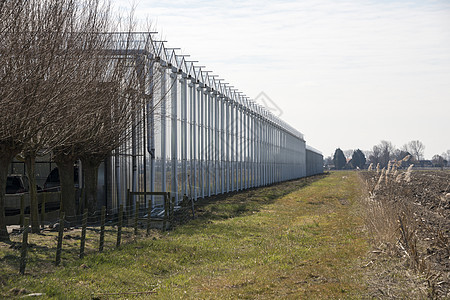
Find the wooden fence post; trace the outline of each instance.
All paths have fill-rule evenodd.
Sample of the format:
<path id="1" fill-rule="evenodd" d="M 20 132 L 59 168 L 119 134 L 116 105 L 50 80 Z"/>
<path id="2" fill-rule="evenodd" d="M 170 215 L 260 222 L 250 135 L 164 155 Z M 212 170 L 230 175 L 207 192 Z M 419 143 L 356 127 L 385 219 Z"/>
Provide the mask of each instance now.
<path id="1" fill-rule="evenodd" d="M 139 213 L 140 205 L 139 201 L 136 201 L 135 211 L 134 222 L 134 235 L 136 236 L 138 233 L 138 223 Z"/>
<path id="2" fill-rule="evenodd" d="M 192 197 L 190 203 L 191 204 L 192 218 L 195 219 L 195 215 L 194 202 Z M 185 194 L 183 197 L 183 203 L 187 208 L 189 205 L 189 199 L 187 195 Z"/>
<path id="3" fill-rule="evenodd" d="M 86 231 L 88 215 L 88 209 L 84 209 L 82 224 L 81 242 L 80 247 L 80 254 L 79 256 L 81 260 L 84 256 L 85 245 L 86 235 Z"/>
<path id="4" fill-rule="evenodd" d="M 45 224 L 44 223 L 45 219 L 46 203 L 46 193 L 42 193 L 42 197 L 41 210 L 41 228 L 43 229 Z"/>
<path id="5" fill-rule="evenodd" d="M 175 201 L 175 197 L 172 197 L 172 200 L 170 204 L 170 219 L 169 217 L 170 222 L 169 226 L 171 227 L 173 226 L 174 218 L 174 211 Z"/>
<path id="6" fill-rule="evenodd" d="M 151 199 L 149 202 L 148 200 L 147 217 L 147 224 L 146 228 L 147 232 L 146 231 L 147 237 L 150 233 L 151 217 L 152 206 L 151 202 L 152 204 Z"/>
<path id="7" fill-rule="evenodd" d="M 55 261 L 55 265 L 58 266 L 60 263 L 61 259 L 62 245 L 65 222 L 65 213 L 61 211 L 60 213 L 59 222 L 59 230 L 57 242 L 56 257 Z"/>
<path id="8" fill-rule="evenodd" d="M 121 237 L 123 222 L 123 204 L 120 204 L 119 208 L 118 223 L 117 238 L 116 247 L 119 247 L 121 243 Z"/>
<path id="9" fill-rule="evenodd" d="M 25 218 L 24 223 L 23 234 L 21 251 L 20 266 L 20 270 L 19 270 L 21 275 L 24 275 L 25 271 L 27 254 L 28 241 L 29 223 L 29 218 Z"/>
<path id="10" fill-rule="evenodd" d="M 194 220 L 195 218 L 195 211 L 194 202 L 194 198 L 189 199 L 191 200 L 192 217 Z"/>
<path id="11" fill-rule="evenodd" d="M 80 199 L 79 204 L 77 210 L 77 214 L 80 214 L 83 208 L 86 208 L 87 206 L 85 202 L 86 197 L 85 194 L 85 189 L 83 186 L 80 191 Z M 83 211 L 84 213 L 84 210 Z"/>
<path id="12" fill-rule="evenodd" d="M 65 209 L 63 207 L 62 194 L 63 193 L 59 192 L 59 196 L 60 208 L 59 206 L 60 211 L 62 211 Z"/>
<path id="13" fill-rule="evenodd" d="M 99 252 L 102 252 L 104 247 L 104 242 L 105 226 L 106 208 L 105 206 L 102 206 L 101 215 L 101 222 L 100 235 L 99 248 Z"/>
<path id="14" fill-rule="evenodd" d="M 164 212 L 163 225 L 163 229 L 161 230 L 165 231 L 167 226 L 167 222 L 169 214 L 170 198 L 170 193 L 168 193 L 164 198 Z"/>
<path id="15" fill-rule="evenodd" d="M 126 223 L 127 221 L 126 225 L 129 226 L 131 225 L 130 221 L 132 216 L 132 201 L 129 188 L 128 190 L 127 188 L 127 192 L 126 209 L 126 214 L 127 218 Z"/>
<path id="16" fill-rule="evenodd" d="M 20 197 L 20 227 L 23 231 L 24 225 L 24 216 L 25 208 L 24 199 L 24 195 L 23 193 Z"/>

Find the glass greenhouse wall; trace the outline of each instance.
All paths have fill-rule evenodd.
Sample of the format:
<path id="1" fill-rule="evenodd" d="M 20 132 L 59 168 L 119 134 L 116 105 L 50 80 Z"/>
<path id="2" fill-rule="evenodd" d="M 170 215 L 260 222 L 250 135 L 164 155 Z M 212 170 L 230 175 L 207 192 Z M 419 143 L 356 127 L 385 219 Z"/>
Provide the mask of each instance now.
<path id="1" fill-rule="evenodd" d="M 323 155 L 317 150 L 307 145 L 306 148 L 306 176 L 310 176 L 323 173 Z"/>
<path id="2" fill-rule="evenodd" d="M 124 203 L 128 190 L 145 192 L 156 191 L 171 192 L 177 203 L 184 195 L 194 199 L 256 187 L 316 174 L 322 171 L 321 153 L 311 148 L 307 149 L 303 135 L 270 112 L 208 72 L 188 61 L 174 49 L 165 48 L 164 43 L 153 40 L 151 34 L 143 34 L 142 43 L 136 44 L 139 51 L 133 65 L 142 75 L 142 96 L 150 99 L 146 108 L 137 114 L 131 137 L 123 146 L 115 150 L 107 162 L 105 179 L 107 204 L 109 208 L 117 208 L 119 204 L 132 205 L 132 203 Z M 147 205 L 160 205 L 159 201 L 148 196 Z"/>

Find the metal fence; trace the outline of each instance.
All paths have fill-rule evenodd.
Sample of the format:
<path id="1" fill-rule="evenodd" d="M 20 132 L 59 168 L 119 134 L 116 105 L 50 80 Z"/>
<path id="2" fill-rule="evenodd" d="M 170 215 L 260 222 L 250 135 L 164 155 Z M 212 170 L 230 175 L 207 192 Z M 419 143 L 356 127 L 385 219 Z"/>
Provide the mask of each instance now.
<path id="1" fill-rule="evenodd" d="M 128 55 L 133 54 L 133 66 L 141 78 L 141 96 L 149 99 L 147 107 L 137 114 L 130 138 L 123 146 L 116 150 L 106 162 L 104 175 L 100 180 L 104 186 L 106 203 L 109 208 L 117 208 L 119 204 L 129 205 L 133 203 L 124 203 L 128 191 L 157 192 L 170 192 L 175 198 L 176 203 L 185 195 L 194 199 L 271 184 L 321 172 L 322 166 L 321 154 L 316 150 L 310 149 L 312 160 L 307 162 L 308 157 L 304 138 L 301 133 L 208 71 L 188 60 L 175 49 L 165 47 L 164 42 L 155 40 L 155 33 L 135 33 L 133 41 L 133 51 L 127 51 Z M 117 33 L 117 42 L 118 48 L 113 50 L 120 54 L 122 35 Z M 163 204 L 151 197 L 146 201 L 153 207 Z"/>

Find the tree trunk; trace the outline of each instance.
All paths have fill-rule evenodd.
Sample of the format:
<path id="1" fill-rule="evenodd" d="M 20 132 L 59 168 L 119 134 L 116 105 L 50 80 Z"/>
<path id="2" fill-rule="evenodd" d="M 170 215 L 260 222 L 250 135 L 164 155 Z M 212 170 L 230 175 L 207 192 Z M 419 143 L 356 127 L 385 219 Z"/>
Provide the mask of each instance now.
<path id="1" fill-rule="evenodd" d="M 32 233 L 40 233 L 39 218 L 39 214 L 36 183 L 35 170 L 35 166 L 36 154 L 31 152 L 30 153 L 26 153 L 25 157 L 25 161 L 29 183 L 30 210 L 31 221 L 31 225 Z"/>
<path id="2" fill-rule="evenodd" d="M 6 197 L 5 195 L 8 170 L 12 157 L 9 155 L 5 155 L 1 152 L 0 159 L 0 214 L 0 241 L 10 241 L 6 226 L 5 207 L 5 201 Z"/>
<path id="3" fill-rule="evenodd" d="M 98 215 L 97 210 L 97 195 L 98 173 L 98 169 L 103 158 L 104 157 L 92 156 L 86 156 L 81 158 L 82 165 L 84 174 L 84 186 L 86 206 L 88 210 L 89 217 L 94 217 Z"/>
<path id="4" fill-rule="evenodd" d="M 16 154 L 19 153 L 18 147 L 10 146 L 0 142 L 0 241 L 10 241 L 6 225 L 5 209 L 5 205 L 6 195 L 5 197 L 8 171 L 11 162 Z"/>
<path id="5" fill-rule="evenodd" d="M 67 222 L 76 222 L 76 193 L 74 185 L 74 158 L 63 154 L 55 155 L 55 161 L 58 167 L 60 180 L 61 194 L 62 201 L 62 205 L 61 209 L 65 212 Z"/>

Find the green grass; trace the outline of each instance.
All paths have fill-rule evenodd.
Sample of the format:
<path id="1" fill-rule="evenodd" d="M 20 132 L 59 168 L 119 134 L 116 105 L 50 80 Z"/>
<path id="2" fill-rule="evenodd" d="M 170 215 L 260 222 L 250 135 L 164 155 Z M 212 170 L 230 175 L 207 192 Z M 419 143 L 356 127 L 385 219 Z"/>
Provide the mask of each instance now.
<path id="1" fill-rule="evenodd" d="M 177 226 L 175 230 L 165 233 L 155 233 L 152 237 L 100 254 L 89 254 L 84 260 L 66 259 L 63 267 L 52 267 L 38 272 L 31 261 L 31 269 L 24 277 L 8 269 L 2 269 L 8 276 L 2 276 L 0 291 L 4 297 L 11 296 L 10 288 L 25 288 L 28 292 L 44 292 L 48 298 L 63 299 L 86 299 L 94 295 L 101 299 L 128 298 L 153 299 L 225 299 L 286 298 L 290 299 L 309 298 L 359 298 L 364 294 L 365 286 L 360 281 L 358 259 L 368 251 L 368 245 L 362 229 L 363 220 L 358 216 L 359 183 L 355 172 L 337 172 L 327 176 L 297 180 L 228 196 L 216 197 L 199 208 L 199 216 L 196 220 Z M 101 293 L 145 292 L 153 290 L 153 294 L 108 296 Z"/>

